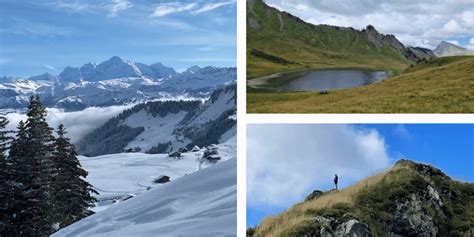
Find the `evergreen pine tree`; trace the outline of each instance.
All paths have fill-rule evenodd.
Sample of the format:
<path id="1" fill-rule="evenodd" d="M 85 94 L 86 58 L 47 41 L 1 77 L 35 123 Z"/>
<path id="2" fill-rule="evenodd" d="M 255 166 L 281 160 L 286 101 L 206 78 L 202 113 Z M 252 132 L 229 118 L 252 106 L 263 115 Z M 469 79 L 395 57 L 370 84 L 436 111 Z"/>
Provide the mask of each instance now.
<path id="1" fill-rule="evenodd" d="M 57 170 L 53 161 L 54 148 L 54 138 L 52 134 L 52 130 L 48 125 L 46 121 L 46 111 L 40 101 L 38 96 L 32 96 L 29 104 L 26 123 L 20 123 L 17 137 L 12 144 L 10 151 L 10 159 L 12 160 L 17 184 L 14 191 L 15 203 L 13 210 L 15 211 L 13 222 L 18 234 L 24 236 L 47 236 L 54 231 L 53 224 L 55 224 L 54 220 L 55 204 L 53 201 L 53 188 L 52 184 L 54 179 L 57 175 Z"/>
<path id="2" fill-rule="evenodd" d="M 63 125 L 61 123 L 56 132 L 58 135 L 55 142 L 55 149 L 54 160 L 59 171 L 55 181 L 55 197 L 58 208 L 58 215 L 60 222 L 60 228 L 64 227 L 92 214 L 94 213 L 87 208 L 94 206 L 93 202 L 97 200 L 91 196 L 91 193 L 97 193 L 85 179 L 87 175 L 87 171 L 83 170 L 77 158 L 77 153 L 74 145 L 70 143 L 70 139 L 66 137 L 66 131 Z"/>
<path id="3" fill-rule="evenodd" d="M 11 231 L 10 229 L 12 220 L 11 219 L 12 214 L 11 209 L 14 200 L 13 193 L 12 171 L 11 162 L 6 158 L 5 152 L 11 139 L 8 135 L 8 132 L 4 130 L 6 125 L 8 124 L 8 120 L 4 117 L 0 115 L 0 236 L 8 236 Z"/>

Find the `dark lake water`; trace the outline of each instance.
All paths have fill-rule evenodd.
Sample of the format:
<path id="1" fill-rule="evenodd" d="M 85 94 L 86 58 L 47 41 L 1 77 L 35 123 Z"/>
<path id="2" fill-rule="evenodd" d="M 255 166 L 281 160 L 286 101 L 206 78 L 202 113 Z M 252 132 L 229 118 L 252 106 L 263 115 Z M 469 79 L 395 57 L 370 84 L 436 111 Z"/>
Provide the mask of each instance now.
<path id="1" fill-rule="evenodd" d="M 389 77 L 391 72 L 387 71 L 368 71 L 348 69 L 346 70 L 340 69 L 334 70 L 310 70 L 306 71 L 282 74 L 276 74 L 272 76 L 264 78 L 254 79 L 254 82 L 249 83 L 248 85 L 262 88 L 269 87 L 285 91 L 311 91 L 332 90 L 349 88 L 367 85 L 380 81 Z"/>

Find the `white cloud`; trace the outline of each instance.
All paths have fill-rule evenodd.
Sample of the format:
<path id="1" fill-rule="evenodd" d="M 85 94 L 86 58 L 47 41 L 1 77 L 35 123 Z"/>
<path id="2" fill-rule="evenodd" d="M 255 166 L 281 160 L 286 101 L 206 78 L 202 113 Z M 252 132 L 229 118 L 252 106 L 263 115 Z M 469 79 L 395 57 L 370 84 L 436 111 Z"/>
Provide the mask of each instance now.
<path id="1" fill-rule="evenodd" d="M 194 3 L 187 3 L 173 2 L 171 3 L 163 3 L 156 6 L 152 15 L 152 16 L 157 17 L 161 17 L 166 16 L 172 14 L 188 11 L 189 11 L 198 7 L 198 4 Z"/>
<path id="2" fill-rule="evenodd" d="M 129 1 L 125 0 L 112 0 L 107 6 L 109 12 L 108 16 L 111 17 L 116 17 L 118 14 L 120 12 L 130 8 L 134 6 Z"/>
<path id="3" fill-rule="evenodd" d="M 286 11 L 299 17 L 306 21 L 316 24 L 326 24 L 350 27 L 361 29 L 369 24 L 373 25 L 381 32 L 387 34 L 393 34 L 405 44 L 415 46 L 434 48 L 440 41 L 460 37 L 469 36 L 473 37 L 474 27 L 474 8 L 472 4 L 472 0 L 444 1 L 430 0 L 425 1 L 417 0 L 403 0 L 399 1 L 383 0 L 362 0 L 358 1 L 344 0 L 321 1 L 305 0 L 264 0 L 268 4 L 281 10 Z"/>
<path id="4" fill-rule="evenodd" d="M 46 64 L 44 64 L 44 67 L 51 70 L 57 71 L 57 70 L 54 66 Z"/>
<path id="5" fill-rule="evenodd" d="M 47 108 L 48 113 L 47 120 L 48 124 L 53 128 L 57 128 L 59 124 L 63 123 L 68 132 L 68 137 L 70 137 L 72 142 L 76 142 L 89 133 L 100 126 L 113 117 L 117 115 L 125 109 L 129 108 L 131 106 L 112 106 L 108 107 L 89 107 L 82 111 L 71 112 L 67 112 L 54 108 Z M 6 130 L 15 130 L 20 120 L 26 120 L 26 115 L 22 113 L 10 113 L 5 116 L 10 120 Z"/>
<path id="6" fill-rule="evenodd" d="M 398 125 L 394 127 L 396 128 L 393 129 L 393 133 L 399 137 L 403 139 L 408 140 L 412 138 L 412 136 L 408 129 L 407 129 L 405 125 L 401 124 Z"/>
<path id="7" fill-rule="evenodd" d="M 232 1 L 228 2 L 212 3 L 205 4 L 195 11 L 192 13 L 197 14 L 198 14 L 214 10 L 220 7 L 231 4 L 234 4 L 234 2 Z"/>
<path id="8" fill-rule="evenodd" d="M 341 186 L 347 185 L 368 175 L 373 174 L 388 166 L 389 158 L 386 145 L 383 138 L 375 131 L 347 125 L 316 125 L 312 124 L 288 125 L 274 125 L 252 124 L 247 126 L 247 201 L 250 206 L 270 205 L 283 207 L 301 200 L 314 189 L 326 189 L 331 188 L 332 178 L 336 172 L 340 178 Z"/>
<path id="9" fill-rule="evenodd" d="M 161 17 L 178 13 L 187 12 L 191 14 L 195 14 L 195 15 L 211 11 L 224 6 L 232 4 L 235 4 L 235 1 L 227 1 L 229 2 L 206 3 L 207 4 L 189 3 L 176 2 L 166 3 L 157 4 L 151 17 Z"/>
<path id="10" fill-rule="evenodd" d="M 463 29 L 456 20 L 452 19 L 445 24 L 444 25 L 442 29 L 447 32 L 450 33 L 454 34 L 458 34 L 463 32 Z"/>
<path id="11" fill-rule="evenodd" d="M 474 50 L 474 38 L 473 36 L 470 40 L 468 45 L 467 46 L 468 49 L 473 50 Z"/>

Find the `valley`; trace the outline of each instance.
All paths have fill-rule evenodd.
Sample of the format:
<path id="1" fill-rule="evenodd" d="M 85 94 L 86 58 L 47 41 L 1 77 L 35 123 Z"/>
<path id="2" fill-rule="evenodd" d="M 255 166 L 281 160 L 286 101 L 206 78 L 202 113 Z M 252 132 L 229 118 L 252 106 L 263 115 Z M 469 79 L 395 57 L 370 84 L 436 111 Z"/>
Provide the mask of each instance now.
<path id="1" fill-rule="evenodd" d="M 247 89 L 247 107 L 249 113 L 466 113 L 474 111 L 474 57 L 468 56 L 454 57 L 438 58 L 415 66 L 398 75 L 381 82 L 356 88 L 331 91 L 327 94 L 323 94 L 312 92 L 279 92 L 267 91 L 263 92 Z"/>
<path id="2" fill-rule="evenodd" d="M 435 50 L 418 47 L 406 46 L 393 35 L 379 33 L 371 24 L 360 30 L 352 28 L 320 24 L 316 25 L 304 21 L 297 17 L 268 5 L 262 0 L 247 1 L 247 111 L 251 113 L 431 113 L 467 113 L 473 111 L 471 97 L 474 90 L 471 71 L 458 71 L 456 64 L 444 65 L 443 72 L 450 71 L 441 77 L 437 70 L 414 74 L 406 74 L 427 65 L 433 65 L 445 60 L 453 62 L 463 61 L 463 69 L 474 66 L 468 56 L 473 54 L 473 52 L 445 41 L 441 42 Z M 391 71 L 391 77 L 375 84 L 366 83 L 350 89 L 336 86 L 327 86 L 320 77 L 304 83 L 293 82 L 297 86 L 290 86 L 296 77 L 282 76 L 301 73 L 315 70 L 351 70 L 363 72 Z M 334 74 L 334 81 L 345 80 Z M 426 76 L 438 80 L 425 80 Z M 324 91 L 323 95 L 314 92 Z M 324 84 L 324 86 L 313 86 L 317 84 Z M 263 85 L 262 81 L 270 83 Z"/>

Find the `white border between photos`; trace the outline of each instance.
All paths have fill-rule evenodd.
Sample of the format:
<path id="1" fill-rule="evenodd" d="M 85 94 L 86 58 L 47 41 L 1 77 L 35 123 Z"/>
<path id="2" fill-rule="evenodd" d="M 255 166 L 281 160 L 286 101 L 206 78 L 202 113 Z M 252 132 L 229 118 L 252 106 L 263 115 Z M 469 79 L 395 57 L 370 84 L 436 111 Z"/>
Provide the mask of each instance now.
<path id="1" fill-rule="evenodd" d="M 399 124 L 474 124 L 474 114 L 250 114 L 246 115 L 246 0 L 237 0 L 237 90 L 237 113 L 238 117 L 237 128 L 237 210 L 237 236 L 246 236 L 246 128 L 247 124 L 286 124 L 290 123 L 299 124 L 307 123 L 316 124 Z"/>
<path id="2" fill-rule="evenodd" d="M 246 45 L 246 0 L 237 0 L 237 65 L 237 134 L 237 236 L 246 236 L 246 121 Z"/>

